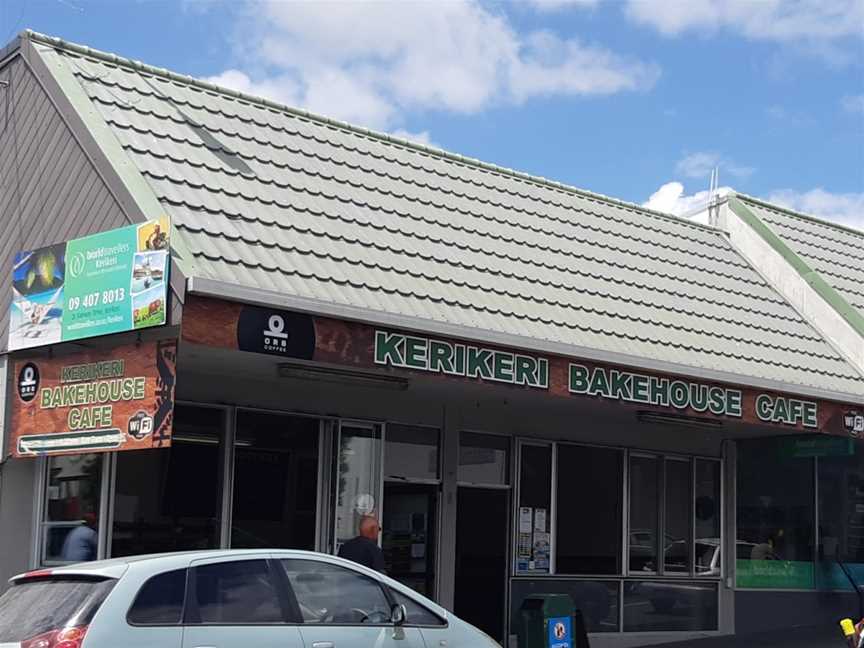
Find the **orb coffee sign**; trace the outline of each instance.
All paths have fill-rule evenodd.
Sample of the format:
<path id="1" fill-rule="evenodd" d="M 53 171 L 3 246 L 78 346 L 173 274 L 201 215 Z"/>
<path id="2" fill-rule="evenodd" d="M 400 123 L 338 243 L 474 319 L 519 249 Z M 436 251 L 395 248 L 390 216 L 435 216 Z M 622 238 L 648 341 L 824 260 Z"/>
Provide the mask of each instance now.
<path id="1" fill-rule="evenodd" d="M 82 353 L 56 358 L 20 360 L 15 366 L 16 385 L 12 408 L 12 453 L 17 457 L 56 454 L 157 448 L 170 446 L 173 410 L 177 342 L 173 339 L 121 346 L 108 351 Z"/>

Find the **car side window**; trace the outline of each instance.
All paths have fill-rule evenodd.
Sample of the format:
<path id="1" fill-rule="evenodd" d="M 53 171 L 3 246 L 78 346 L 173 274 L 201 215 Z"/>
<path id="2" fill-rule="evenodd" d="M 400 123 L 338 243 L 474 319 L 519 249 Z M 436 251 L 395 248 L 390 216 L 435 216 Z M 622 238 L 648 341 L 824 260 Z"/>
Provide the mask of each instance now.
<path id="1" fill-rule="evenodd" d="M 187 574 L 187 569 L 179 569 L 154 576 L 147 580 L 138 592 L 132 605 L 127 615 L 127 622 L 132 625 L 177 625 L 181 622 L 185 597 Z"/>
<path id="2" fill-rule="evenodd" d="M 406 596 L 395 590 L 391 589 L 391 595 L 395 603 L 404 605 L 407 613 L 406 620 L 406 625 L 427 626 L 437 626 L 442 627 L 447 625 L 443 619 L 430 610 Z"/>
<path id="3" fill-rule="evenodd" d="M 239 625 L 281 623 L 285 621 L 278 590 L 266 559 L 206 564 L 194 568 L 194 580 L 195 608 L 187 619 L 187 624 L 235 624 Z"/>
<path id="4" fill-rule="evenodd" d="M 375 625 L 389 624 L 391 617 L 390 605 L 380 584 L 367 576 L 343 567 L 323 562 L 299 559 L 286 559 L 281 561 L 294 594 L 304 623 L 309 624 L 344 625 L 368 624 Z"/>

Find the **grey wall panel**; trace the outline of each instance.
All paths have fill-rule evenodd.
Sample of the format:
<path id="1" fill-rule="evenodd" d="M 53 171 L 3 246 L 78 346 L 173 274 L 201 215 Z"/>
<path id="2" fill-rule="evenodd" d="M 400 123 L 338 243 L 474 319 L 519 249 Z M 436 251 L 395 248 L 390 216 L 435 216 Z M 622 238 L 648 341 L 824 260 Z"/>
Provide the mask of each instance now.
<path id="1" fill-rule="evenodd" d="M 35 478 L 37 470 L 37 462 L 33 460 L 9 460 L 0 467 L 0 527 L 3 531 L 0 535 L 0 592 L 6 589 L 6 583 L 11 576 L 27 570 L 30 565 L 30 554 L 32 543 L 32 522 L 34 503 L 32 495 L 36 490 Z"/>
<path id="2" fill-rule="evenodd" d="M 6 109 L 0 111 L 0 265 L 3 269 L 0 279 L 0 351 L 7 348 L 8 323 L 7 316 L 11 295 L 7 274 L 17 250 L 37 247 L 125 225 L 129 222 L 114 197 L 33 72 L 21 57 L 11 59 L 4 69 L 10 80 L 9 87 L 0 88 L 0 101 Z"/>

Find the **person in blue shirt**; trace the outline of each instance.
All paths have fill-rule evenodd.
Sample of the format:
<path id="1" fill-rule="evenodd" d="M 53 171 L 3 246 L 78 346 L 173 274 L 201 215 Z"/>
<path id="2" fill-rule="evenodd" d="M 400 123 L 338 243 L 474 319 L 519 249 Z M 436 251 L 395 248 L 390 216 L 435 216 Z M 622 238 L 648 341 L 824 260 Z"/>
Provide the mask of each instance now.
<path id="1" fill-rule="evenodd" d="M 92 511 L 84 514 L 84 523 L 68 533 L 63 544 L 61 555 L 62 561 L 75 562 L 82 562 L 95 560 L 97 556 L 97 548 L 98 538 L 96 516 Z"/>

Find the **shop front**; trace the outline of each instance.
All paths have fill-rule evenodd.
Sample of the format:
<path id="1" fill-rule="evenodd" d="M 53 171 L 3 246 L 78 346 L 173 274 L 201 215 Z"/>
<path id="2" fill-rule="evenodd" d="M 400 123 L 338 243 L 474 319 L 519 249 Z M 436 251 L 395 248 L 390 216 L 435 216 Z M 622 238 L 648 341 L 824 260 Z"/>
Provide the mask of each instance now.
<path id="1" fill-rule="evenodd" d="M 583 612 L 595 646 L 630 646 L 818 622 L 856 610 L 846 575 L 862 568 L 864 371 L 855 330 L 835 326 L 838 317 L 857 322 L 839 297 L 785 280 L 806 267 L 765 269 L 723 230 L 341 123 L 28 31 L 0 52 L 14 122 L 0 133 L 0 149 L 28 172 L 3 227 L 30 252 L 4 251 L 13 275 L 1 308 L 8 309 L 6 434 L 0 464 L 0 576 L 80 560 L 207 548 L 281 547 L 333 552 L 355 535 L 362 515 L 377 515 L 388 573 L 482 628 L 504 644 L 514 641 L 522 600 L 531 593 L 568 593 Z M 45 132 L 69 155 L 54 156 L 31 134 Z M 807 314 L 790 300 L 796 296 L 817 309 Z M 791 298 L 773 284 L 796 287 Z"/>
<path id="2" fill-rule="evenodd" d="M 864 564 L 844 519 L 855 513 L 855 485 L 864 475 L 858 442 L 844 432 L 847 411 L 838 404 L 472 342 L 380 328 L 367 324 L 187 294 L 177 359 L 175 399 L 167 442 L 156 447 L 32 451 L 13 433 L 19 459 L 36 465 L 32 566 L 51 566 L 83 558 L 70 552 L 69 536 L 86 526 L 94 547 L 91 558 L 198 549 L 279 547 L 334 552 L 355 534 L 360 515 L 378 515 L 388 573 L 505 642 L 516 633 L 522 599 L 534 593 L 568 593 L 582 611 L 591 634 L 614 645 L 636 645 L 672 637 L 732 632 L 739 595 L 769 589 L 819 592 L 849 590 L 840 567 L 824 567 L 824 548 Z M 85 367 L 78 353 L 57 364 L 68 374 L 70 366 Z M 122 347 L 107 348 L 100 367 L 124 352 Z M 19 374 L 33 360 L 19 357 L 14 366 Z"/>

